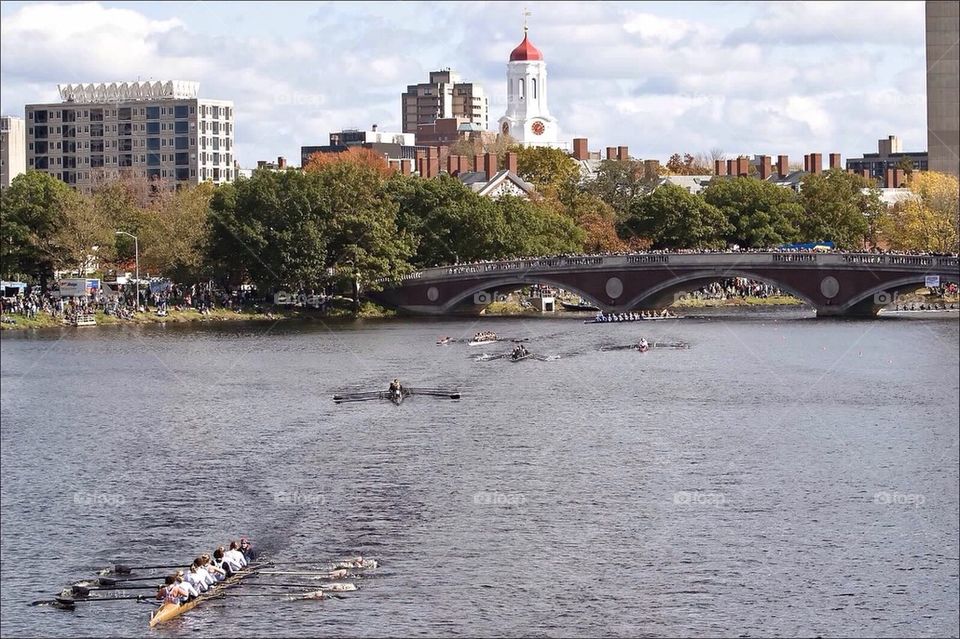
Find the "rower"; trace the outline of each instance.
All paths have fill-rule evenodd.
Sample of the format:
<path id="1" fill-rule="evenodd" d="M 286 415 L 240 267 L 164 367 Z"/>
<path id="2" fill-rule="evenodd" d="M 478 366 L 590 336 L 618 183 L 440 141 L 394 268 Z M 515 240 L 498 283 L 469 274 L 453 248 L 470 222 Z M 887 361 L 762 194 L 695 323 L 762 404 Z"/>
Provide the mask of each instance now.
<path id="1" fill-rule="evenodd" d="M 212 561 L 214 566 L 224 571 L 227 578 L 239 570 L 240 566 L 231 559 L 227 558 L 226 553 L 223 546 L 219 546 L 214 553 Z"/>
<path id="2" fill-rule="evenodd" d="M 225 568 L 218 565 L 213 562 L 209 554 L 203 554 L 201 557 L 205 569 L 211 576 L 215 582 L 223 581 L 227 576 L 227 572 Z"/>
<path id="3" fill-rule="evenodd" d="M 209 584 L 207 582 L 207 573 L 201 570 L 199 559 L 195 559 L 189 567 L 185 577 L 186 581 L 195 589 L 200 593 L 204 592 L 209 588 Z"/>
<path id="4" fill-rule="evenodd" d="M 246 566 L 248 562 L 239 549 L 239 542 L 235 541 L 230 541 L 230 549 L 224 553 L 224 559 L 238 566 L 237 570 Z"/>
<path id="5" fill-rule="evenodd" d="M 170 575 L 165 578 L 165 583 L 158 587 L 156 598 L 161 600 L 165 603 L 178 605 L 185 602 L 189 599 L 189 593 L 178 585 L 175 575 Z"/>
<path id="6" fill-rule="evenodd" d="M 648 350 L 649 346 L 648 342 L 645 338 L 641 338 L 638 345 L 638 349 L 642 351 L 644 351 Z"/>
<path id="7" fill-rule="evenodd" d="M 190 582 L 185 580 L 183 570 L 178 570 L 175 576 L 177 586 L 187 593 L 188 600 L 199 596 L 199 592 Z"/>

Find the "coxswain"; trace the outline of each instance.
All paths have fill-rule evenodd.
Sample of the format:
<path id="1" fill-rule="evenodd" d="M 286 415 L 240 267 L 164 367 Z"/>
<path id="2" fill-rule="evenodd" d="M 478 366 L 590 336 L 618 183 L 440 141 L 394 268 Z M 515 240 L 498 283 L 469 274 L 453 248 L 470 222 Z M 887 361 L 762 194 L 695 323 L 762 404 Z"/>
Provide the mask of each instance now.
<path id="1" fill-rule="evenodd" d="M 244 537 L 241 537 L 240 542 L 240 547 L 239 549 L 244 556 L 248 563 L 253 559 L 254 552 L 252 544 L 249 540 Z"/>

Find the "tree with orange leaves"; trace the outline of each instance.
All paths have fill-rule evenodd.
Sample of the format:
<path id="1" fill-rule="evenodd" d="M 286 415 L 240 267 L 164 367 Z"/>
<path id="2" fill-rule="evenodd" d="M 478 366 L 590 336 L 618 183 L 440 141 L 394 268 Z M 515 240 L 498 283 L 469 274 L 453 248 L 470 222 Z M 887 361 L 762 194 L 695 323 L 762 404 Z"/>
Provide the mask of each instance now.
<path id="1" fill-rule="evenodd" d="M 345 152 L 337 153 L 313 153 L 303 169 L 308 172 L 321 172 L 327 168 L 340 163 L 346 163 L 373 169 L 383 177 L 389 177 L 393 172 L 384 156 L 370 149 L 362 147 L 350 147 Z"/>

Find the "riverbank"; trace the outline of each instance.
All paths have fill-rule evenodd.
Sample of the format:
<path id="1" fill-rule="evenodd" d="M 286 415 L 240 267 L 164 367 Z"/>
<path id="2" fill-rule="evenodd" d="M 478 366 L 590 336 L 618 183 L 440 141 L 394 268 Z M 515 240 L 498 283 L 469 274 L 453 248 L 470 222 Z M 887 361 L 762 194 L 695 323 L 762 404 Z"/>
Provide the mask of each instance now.
<path id="1" fill-rule="evenodd" d="M 313 321 L 354 317 L 365 319 L 392 317 L 397 313 L 368 302 L 361 305 L 360 311 L 356 316 L 350 307 L 336 307 L 323 311 L 316 309 L 271 307 L 269 310 L 256 307 L 240 309 L 217 308 L 204 313 L 192 308 L 181 310 L 170 310 L 165 316 L 160 316 L 155 312 L 136 312 L 130 319 L 121 319 L 114 315 L 108 315 L 99 310 L 95 315 L 97 326 L 103 326 L 206 322 L 257 321 L 281 321 L 290 320 Z M 17 314 L 4 314 L 0 323 L 0 331 L 12 330 L 45 329 L 71 326 L 60 318 L 56 318 L 47 313 L 40 312 L 33 319 Z"/>

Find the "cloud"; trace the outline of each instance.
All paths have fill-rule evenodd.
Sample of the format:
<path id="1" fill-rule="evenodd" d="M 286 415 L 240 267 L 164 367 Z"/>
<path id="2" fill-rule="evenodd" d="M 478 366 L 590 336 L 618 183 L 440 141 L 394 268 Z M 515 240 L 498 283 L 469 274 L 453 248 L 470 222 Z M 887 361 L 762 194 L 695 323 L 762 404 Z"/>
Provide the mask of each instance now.
<path id="1" fill-rule="evenodd" d="M 639 157 L 666 159 L 671 154 L 721 147 L 732 153 L 787 153 L 795 157 L 815 150 L 856 155 L 874 150 L 877 138 L 899 133 L 909 151 L 926 147 L 922 3 L 780 3 L 668 4 L 531 2 L 530 37 L 548 60 L 551 108 L 565 136 L 588 135 L 593 149 L 625 144 Z M 237 5 L 184 4 L 116 7 L 87 3 L 5 5 L 0 31 L 3 111 L 21 115 L 25 103 L 57 100 L 56 83 L 134 80 L 138 78 L 199 80 L 203 97 L 234 100 L 236 108 L 236 155 L 244 167 L 279 154 L 298 159 L 300 146 L 326 143 L 328 132 L 378 123 L 383 131 L 400 127 L 400 94 L 407 85 L 425 81 L 429 71 L 448 66 L 486 89 L 492 126 L 505 108 L 506 57 L 522 38 L 521 3 L 331 3 L 315 6 L 283 5 L 258 13 Z"/>

